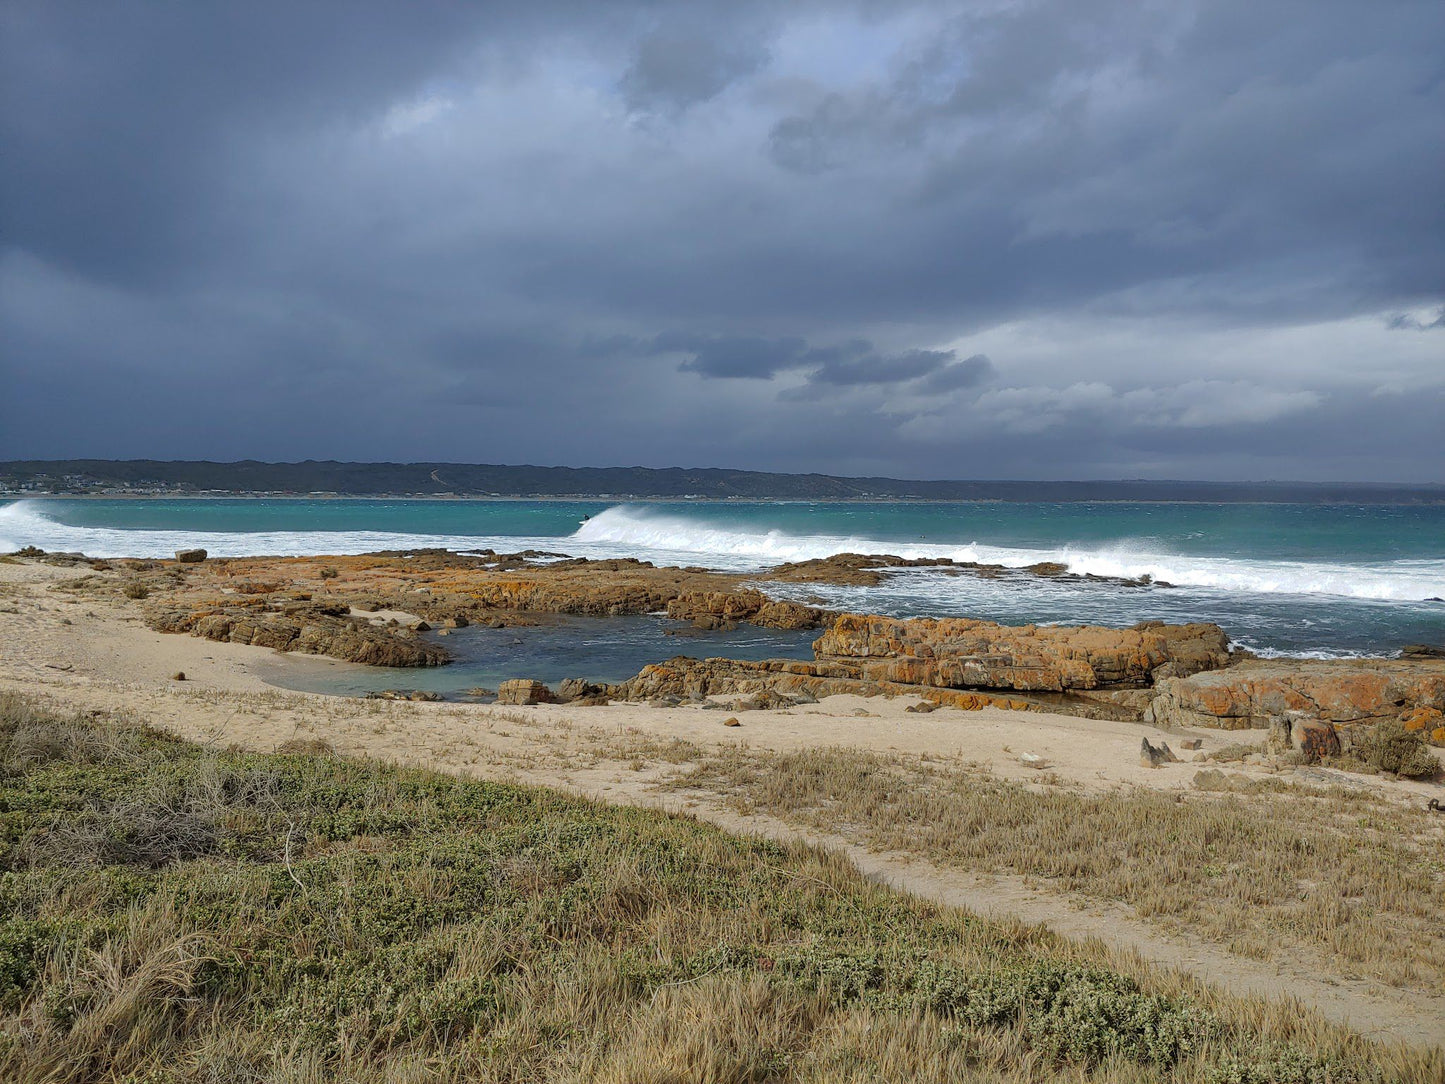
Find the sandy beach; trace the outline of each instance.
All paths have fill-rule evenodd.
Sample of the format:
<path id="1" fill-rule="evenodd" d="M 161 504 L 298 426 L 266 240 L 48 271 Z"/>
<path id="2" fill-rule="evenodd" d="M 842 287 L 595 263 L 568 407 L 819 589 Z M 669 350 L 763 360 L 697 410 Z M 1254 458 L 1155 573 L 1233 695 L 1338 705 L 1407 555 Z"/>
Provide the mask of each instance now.
<path id="1" fill-rule="evenodd" d="M 1296 999 L 1327 1017 L 1369 1033 L 1419 1043 L 1445 1042 L 1445 997 L 1379 982 L 1321 954 L 1294 950 L 1264 960 L 1247 958 L 1212 940 L 1144 918 L 1122 903 L 1062 894 L 1035 878 L 938 866 L 924 855 L 879 849 L 843 823 L 830 830 L 739 807 L 728 793 L 676 785 L 681 772 L 711 752 L 768 756 L 834 748 L 981 773 L 1044 793 L 1056 791 L 1105 797 L 1143 791 L 1190 792 L 1200 766 L 1190 754 L 1157 770 L 1140 766 L 1140 737 L 1155 741 L 1199 740 L 1201 759 L 1226 744 L 1262 741 L 1262 732 L 1166 731 L 1133 723 L 991 708 L 910 713 L 918 698 L 837 696 L 786 710 L 722 711 L 637 704 L 508 706 L 350 699 L 285 691 L 268 682 L 290 669 L 355 665 L 151 631 L 131 607 L 65 591 L 73 571 L 29 560 L 0 563 L 0 688 L 42 697 L 72 709 L 140 721 L 208 745 L 270 751 L 296 741 L 318 741 L 341 753 L 485 778 L 549 785 L 610 802 L 647 805 L 685 813 L 743 832 L 804 839 L 844 852 L 862 871 L 929 899 L 1049 927 L 1068 936 L 1096 938 L 1121 953 L 1181 970 L 1232 993 Z M 1438 785 L 1316 769 L 1299 769 L 1273 799 L 1288 802 L 1296 789 L 1340 785 L 1402 809 L 1422 806 Z M 1285 779 L 1269 768 L 1233 762 L 1226 772 L 1239 788 Z"/>

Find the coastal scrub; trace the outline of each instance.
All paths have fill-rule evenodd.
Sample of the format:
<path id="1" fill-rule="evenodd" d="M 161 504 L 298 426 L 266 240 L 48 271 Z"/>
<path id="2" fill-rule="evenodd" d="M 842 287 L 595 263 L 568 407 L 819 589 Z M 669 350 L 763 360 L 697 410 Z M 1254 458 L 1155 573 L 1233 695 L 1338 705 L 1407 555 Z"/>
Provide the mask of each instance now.
<path id="1" fill-rule="evenodd" d="M 1231 1000 L 1033 929 L 939 908 L 867 882 L 842 860 L 814 849 L 732 836 L 689 819 L 577 800 L 549 790 L 470 781 L 334 756 L 318 745 L 305 754 L 219 752 L 136 727 L 58 715 L 31 701 L 0 695 L 0 1077 L 13 1081 L 400 1080 L 802 1081 L 895 1079 L 1009 1081 L 1367 1081 L 1439 1079 L 1441 1054 L 1383 1048 L 1289 1008 Z"/>

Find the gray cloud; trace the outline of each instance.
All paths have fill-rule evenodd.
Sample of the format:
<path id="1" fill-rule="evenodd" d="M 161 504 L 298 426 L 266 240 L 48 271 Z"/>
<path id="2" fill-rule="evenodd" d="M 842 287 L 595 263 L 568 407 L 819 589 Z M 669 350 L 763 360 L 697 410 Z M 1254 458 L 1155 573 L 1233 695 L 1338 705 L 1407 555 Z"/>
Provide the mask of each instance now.
<path id="1" fill-rule="evenodd" d="M 996 370 L 987 356 L 980 353 L 938 369 L 930 374 L 922 383 L 922 389 L 930 393 L 946 393 L 968 388 L 976 387 L 989 381 L 996 376 Z"/>
<path id="2" fill-rule="evenodd" d="M 1387 328 L 1391 330 L 1428 330 L 1445 328 L 1445 308 L 1442 308 L 1432 319 L 1422 320 L 1418 317 L 1409 313 L 1398 313 L 1391 316 L 1386 323 Z"/>
<path id="3" fill-rule="evenodd" d="M 1145 6 L 1124 2 L 714 4 L 282 4 L 4 5 L 0 16 L 0 455 L 240 456 L 695 463 L 872 473 L 1129 474 L 1441 478 L 1445 456 L 1426 422 L 1445 396 L 1435 336 L 1393 333 L 1445 326 L 1445 144 L 1440 5 L 1335 0 Z"/>
<path id="4" fill-rule="evenodd" d="M 818 383 L 841 385 L 890 384 L 906 381 L 930 374 L 935 374 L 954 358 L 954 352 L 946 350 L 919 350 L 915 349 L 891 356 L 869 353 L 859 357 L 826 361 L 809 379 Z"/>
<path id="5" fill-rule="evenodd" d="M 767 60 L 766 50 L 754 41 L 724 41 L 715 33 L 657 31 L 647 35 L 638 44 L 632 61 L 619 83 L 623 99 L 629 109 L 636 112 L 682 109 L 713 98 L 739 78 L 757 71 Z"/>
<path id="6" fill-rule="evenodd" d="M 713 337 L 676 333 L 664 333 L 653 339 L 652 350 L 662 353 L 684 353 L 691 355 L 677 366 L 679 371 L 696 373 L 705 377 L 722 378 L 771 379 L 776 373 L 802 364 L 806 346 L 803 340 L 794 338 L 771 340 L 754 337 L 719 336 Z"/>

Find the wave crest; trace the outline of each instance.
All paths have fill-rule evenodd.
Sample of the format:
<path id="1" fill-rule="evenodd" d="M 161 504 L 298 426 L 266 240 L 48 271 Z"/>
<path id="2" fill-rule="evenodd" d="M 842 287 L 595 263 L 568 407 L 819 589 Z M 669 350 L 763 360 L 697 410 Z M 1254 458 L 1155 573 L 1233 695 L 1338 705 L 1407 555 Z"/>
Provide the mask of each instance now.
<path id="1" fill-rule="evenodd" d="M 907 544 L 855 536 L 797 535 L 775 530 L 750 532 L 623 505 L 607 509 L 584 524 L 570 539 L 591 546 L 608 546 L 615 555 L 656 557 L 675 560 L 701 557 L 714 566 L 738 569 L 828 557 L 841 552 L 892 554 L 906 558 L 939 558 L 1019 568 L 1042 562 L 1056 562 L 1077 574 L 1136 579 L 1146 575 L 1175 585 L 1243 593 L 1330 595 L 1366 600 L 1413 602 L 1445 593 L 1445 562 L 1416 560 L 1365 564 L 1240 559 L 1151 552 L 1122 543 L 1093 549 L 1079 547 L 1027 548 L 993 546 L 974 542 L 965 545 Z"/>

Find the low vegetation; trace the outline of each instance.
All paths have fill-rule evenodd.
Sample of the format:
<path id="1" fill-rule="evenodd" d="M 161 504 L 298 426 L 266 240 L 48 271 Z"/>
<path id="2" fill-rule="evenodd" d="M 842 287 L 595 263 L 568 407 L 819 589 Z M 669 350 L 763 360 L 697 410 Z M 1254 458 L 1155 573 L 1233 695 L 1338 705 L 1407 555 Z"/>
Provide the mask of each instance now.
<path id="1" fill-rule="evenodd" d="M 686 819 L 570 799 L 543 789 L 481 783 L 336 757 L 313 740 L 301 752 L 260 755 L 211 750 L 140 729 L 57 715 L 25 699 L 0 695 L 0 1079 L 11 1081 L 874 1081 L 1347 1082 L 1440 1079 L 1442 1055 L 1378 1047 L 1290 1008 L 1235 1001 L 1030 929 L 938 909 L 872 884 L 824 852 L 735 837 Z"/>
<path id="2" fill-rule="evenodd" d="M 968 870 L 1021 874 L 1067 892 L 1128 903 L 1141 917 L 1182 926 L 1244 955 L 1265 959 L 1312 949 L 1343 977 L 1366 974 L 1402 988 L 1433 992 L 1445 985 L 1445 825 L 1427 811 L 1347 787 L 1305 788 L 1267 779 L 1217 793 L 1139 790 L 1091 794 L 1063 786 L 1031 787 L 999 779 L 986 769 L 842 749 L 760 754 L 740 747 L 707 756 L 672 785 L 722 796 L 744 812 L 761 812 Z"/>

